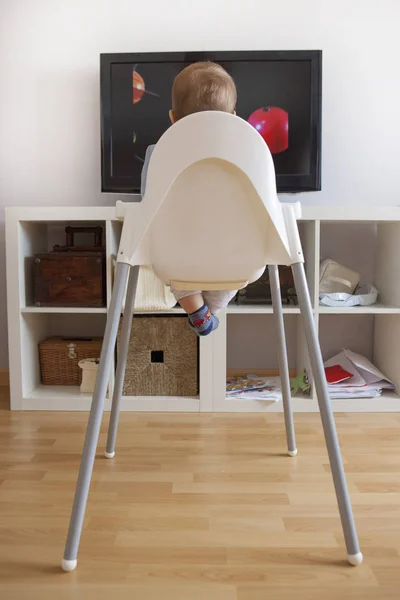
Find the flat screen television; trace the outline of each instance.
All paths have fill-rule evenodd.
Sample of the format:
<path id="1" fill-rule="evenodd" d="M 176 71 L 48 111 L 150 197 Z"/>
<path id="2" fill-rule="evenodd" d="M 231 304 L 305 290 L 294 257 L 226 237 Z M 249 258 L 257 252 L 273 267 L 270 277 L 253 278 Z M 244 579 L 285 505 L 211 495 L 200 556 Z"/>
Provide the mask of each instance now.
<path id="1" fill-rule="evenodd" d="M 213 61 L 222 65 L 232 76 L 237 86 L 237 114 L 252 124 L 264 138 L 269 146 L 274 159 L 278 192 L 292 192 L 321 190 L 321 101 L 322 51 L 236 51 L 232 52 L 197 52 L 101 54 L 102 192 L 139 193 L 142 167 L 147 146 L 156 142 L 170 125 L 168 113 L 171 106 L 171 90 L 174 77 L 188 64 L 199 61 Z"/>

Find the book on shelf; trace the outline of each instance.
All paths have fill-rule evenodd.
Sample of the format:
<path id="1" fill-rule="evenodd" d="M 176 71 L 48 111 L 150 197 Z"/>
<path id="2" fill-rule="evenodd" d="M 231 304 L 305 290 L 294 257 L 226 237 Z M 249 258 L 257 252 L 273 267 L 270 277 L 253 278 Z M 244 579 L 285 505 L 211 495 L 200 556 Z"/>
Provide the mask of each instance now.
<path id="1" fill-rule="evenodd" d="M 389 379 L 370 361 L 362 355 L 344 348 L 341 352 L 325 362 L 325 370 L 327 377 L 329 393 L 332 399 L 351 398 L 377 397 L 381 395 L 384 390 L 395 390 L 395 384 Z"/>
<path id="2" fill-rule="evenodd" d="M 262 377 L 252 374 L 241 376 L 231 376 L 227 378 L 226 391 L 227 398 L 235 398 L 243 400 L 259 400 L 278 401 L 281 397 L 280 377 Z"/>

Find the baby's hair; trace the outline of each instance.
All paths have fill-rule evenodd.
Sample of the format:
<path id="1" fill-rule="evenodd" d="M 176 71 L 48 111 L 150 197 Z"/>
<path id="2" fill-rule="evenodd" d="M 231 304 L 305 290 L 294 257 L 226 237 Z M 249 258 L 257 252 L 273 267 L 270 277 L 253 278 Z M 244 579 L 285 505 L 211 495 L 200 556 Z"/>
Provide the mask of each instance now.
<path id="1" fill-rule="evenodd" d="M 225 70 L 222 66 L 212 62 L 198 62 L 190 65 L 182 70 L 177 76 L 174 81 L 172 89 L 172 107 L 176 121 L 190 114 L 203 111 L 213 110 L 233 113 L 236 107 L 237 93 L 235 84 L 232 78 Z"/>

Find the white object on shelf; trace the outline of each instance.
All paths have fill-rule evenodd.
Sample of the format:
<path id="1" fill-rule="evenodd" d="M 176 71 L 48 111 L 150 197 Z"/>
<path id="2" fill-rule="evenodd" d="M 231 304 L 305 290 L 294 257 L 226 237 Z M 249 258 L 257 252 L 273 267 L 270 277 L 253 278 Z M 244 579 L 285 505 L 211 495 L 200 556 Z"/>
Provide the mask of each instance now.
<path id="1" fill-rule="evenodd" d="M 178 304 L 169 287 L 164 284 L 155 274 L 151 266 L 147 265 L 140 265 L 137 289 L 135 300 L 135 311 L 148 313 L 172 310 Z M 123 310 L 125 306 L 125 298 L 124 296 Z"/>
<path id="2" fill-rule="evenodd" d="M 320 294 L 320 303 L 323 305 L 333 307 L 345 307 L 366 306 L 370 306 L 376 303 L 378 292 L 377 288 L 371 284 L 357 287 L 353 294 L 343 293 L 328 293 Z"/>
<path id="3" fill-rule="evenodd" d="M 227 377 L 227 396 L 233 399 L 246 400 L 269 401 L 273 401 L 278 402 L 281 398 L 281 383 L 279 377 L 264 377 L 251 374 L 246 375 Z"/>
<path id="4" fill-rule="evenodd" d="M 97 359 L 82 359 L 78 364 L 82 371 L 82 382 L 80 388 L 81 393 L 88 393 L 93 394 L 94 390 L 98 368 L 99 360 Z"/>
<path id="5" fill-rule="evenodd" d="M 115 216 L 115 207 L 14 207 L 6 209 L 7 279 L 11 405 L 12 410 L 89 410 L 91 402 L 91 393 L 83 394 L 78 387 L 41 386 L 37 346 L 42 339 L 55 333 L 96 336 L 103 334 L 110 300 L 113 275 L 113 260 L 117 254 L 122 224 Z M 331 320 L 333 329 L 340 320 L 345 331 L 346 319 L 358 319 L 361 327 L 372 323 L 366 334 L 372 336 L 366 355 L 399 387 L 400 380 L 400 211 L 398 207 L 363 207 L 362 212 L 358 207 L 304 206 L 299 226 L 315 320 L 322 334 L 322 346 L 329 351 L 325 324 Z M 35 308 L 33 301 L 28 261 L 35 253 L 46 251 L 57 241 L 57 230 L 63 235 L 65 224 L 103 224 L 106 232 L 106 260 L 107 306 L 99 309 L 51 308 Z M 227 342 L 227 320 L 240 321 L 239 336 L 244 336 L 242 354 L 247 357 L 245 336 L 247 324 L 257 328 L 262 323 L 272 324 L 272 307 L 267 305 L 231 305 L 220 316 L 220 327 L 212 335 L 200 339 L 199 362 L 200 397 L 122 397 L 121 410 L 136 411 L 240 412 L 276 412 L 282 410 L 282 402 L 264 402 L 226 398 Z M 352 307 L 328 307 L 319 304 L 320 255 L 331 256 L 346 264 L 345 252 L 335 255 L 334 248 L 339 248 L 344 228 L 368 227 L 375 230 L 374 248 L 364 260 L 373 267 L 373 272 L 366 272 L 360 256 L 364 256 L 365 243 L 355 258 L 349 248 L 349 264 L 362 274 L 365 281 L 374 281 L 379 291 L 379 305 Z M 291 364 L 299 372 L 310 369 L 299 310 L 297 306 L 283 306 Z M 348 399 L 332 401 L 334 410 L 340 412 L 400 412 L 400 399 L 396 393 L 385 390 L 381 397 L 361 399 L 358 403 Z M 293 398 L 293 409 L 297 412 L 316 412 L 318 407 L 314 390 L 309 398 Z M 263 368 L 274 368 L 274 349 L 265 338 L 260 353 L 264 357 Z M 105 403 L 106 410 L 110 410 L 115 364 L 110 373 L 109 397 Z M 180 313 L 180 308 L 162 311 L 166 314 Z M 327 248 L 326 235 L 328 230 L 333 242 Z M 342 345 L 349 347 L 352 340 L 346 338 Z M 258 364 L 251 364 L 253 370 Z"/>
<path id="6" fill-rule="evenodd" d="M 328 384 L 329 392 L 332 399 L 337 398 L 341 399 L 350 398 L 363 398 L 378 397 L 382 394 L 382 390 L 393 390 L 395 386 L 382 372 L 365 357 L 350 350 L 345 349 L 325 362 L 325 367 L 341 366 L 346 372 L 352 374 L 352 378 L 344 381 L 332 384 Z"/>
<path id="7" fill-rule="evenodd" d="M 319 287 L 320 293 L 345 293 L 352 294 L 360 280 L 360 274 L 338 263 L 331 259 L 322 260 L 320 267 L 320 282 Z"/>
<path id="8" fill-rule="evenodd" d="M 135 301 L 135 310 L 148 312 L 168 309 L 172 309 L 177 303 L 175 298 L 168 287 L 156 276 L 151 266 L 140 266 L 137 290 Z"/>

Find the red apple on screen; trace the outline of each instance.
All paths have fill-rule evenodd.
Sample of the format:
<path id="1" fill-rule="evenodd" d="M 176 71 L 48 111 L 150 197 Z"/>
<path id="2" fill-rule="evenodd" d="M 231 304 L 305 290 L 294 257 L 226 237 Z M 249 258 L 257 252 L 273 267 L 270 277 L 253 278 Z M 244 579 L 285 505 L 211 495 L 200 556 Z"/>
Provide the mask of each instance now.
<path id="1" fill-rule="evenodd" d="M 285 151 L 288 147 L 288 113 L 279 107 L 262 107 L 253 112 L 248 119 L 248 122 L 260 133 L 270 150 L 271 154 L 276 154 Z"/>
<path id="2" fill-rule="evenodd" d="M 134 69 L 132 73 L 132 78 L 133 100 L 133 104 L 138 103 L 142 98 L 145 91 L 145 83 L 141 75 Z"/>

